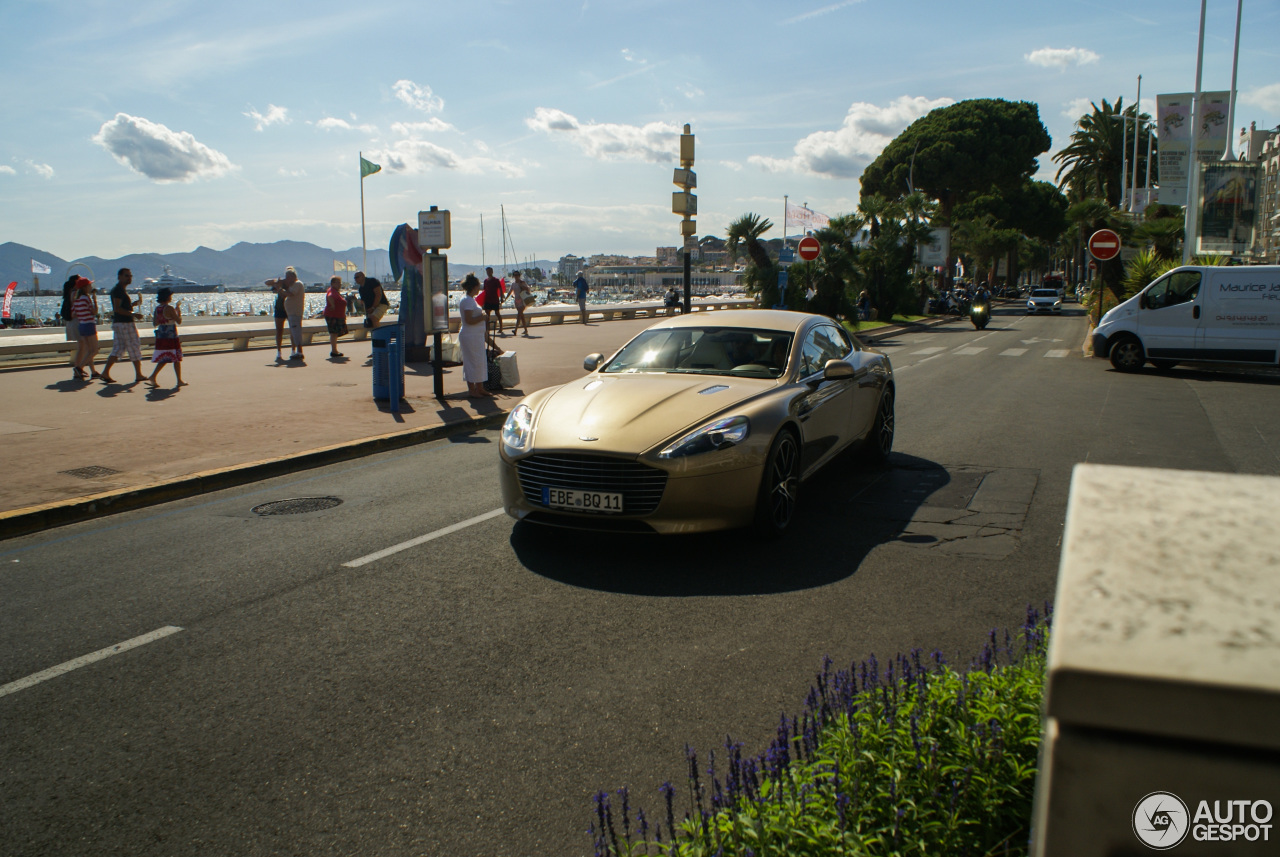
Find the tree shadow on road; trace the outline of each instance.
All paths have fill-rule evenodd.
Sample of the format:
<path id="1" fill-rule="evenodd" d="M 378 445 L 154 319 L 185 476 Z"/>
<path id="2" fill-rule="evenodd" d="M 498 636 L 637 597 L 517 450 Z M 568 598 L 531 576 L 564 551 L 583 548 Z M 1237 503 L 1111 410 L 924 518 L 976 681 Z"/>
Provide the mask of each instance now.
<path id="1" fill-rule="evenodd" d="M 872 548 L 901 539 L 913 511 L 949 481 L 943 465 L 908 455 L 893 454 L 885 467 L 865 467 L 842 457 L 802 486 L 797 516 L 785 537 L 769 541 L 748 530 L 677 536 L 608 534 L 556 528 L 521 522 L 512 527 L 511 544 L 522 565 L 534 573 L 571 586 L 629 595 L 668 597 L 762 595 L 803 590 L 828 585 L 853 575 Z M 915 481 L 903 475 L 922 470 L 931 474 L 928 493 L 904 489 Z M 875 512 L 881 492 L 884 507 L 894 511 L 881 517 Z"/>

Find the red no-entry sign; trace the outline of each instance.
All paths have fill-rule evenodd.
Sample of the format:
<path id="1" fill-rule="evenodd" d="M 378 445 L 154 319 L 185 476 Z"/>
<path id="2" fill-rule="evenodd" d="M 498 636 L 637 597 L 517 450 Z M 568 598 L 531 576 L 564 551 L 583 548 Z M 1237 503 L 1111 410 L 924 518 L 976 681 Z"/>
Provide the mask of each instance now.
<path id="1" fill-rule="evenodd" d="M 1100 261 L 1106 261 L 1112 259 L 1120 253 L 1121 245 L 1120 237 L 1115 231 L 1108 229 L 1100 229 L 1091 236 L 1088 242 L 1088 250 L 1093 257 Z"/>
<path id="2" fill-rule="evenodd" d="M 797 252 L 801 259 L 805 261 L 811 261 L 817 258 L 820 254 L 821 246 L 818 240 L 811 236 L 806 236 L 801 240 L 797 246 Z"/>

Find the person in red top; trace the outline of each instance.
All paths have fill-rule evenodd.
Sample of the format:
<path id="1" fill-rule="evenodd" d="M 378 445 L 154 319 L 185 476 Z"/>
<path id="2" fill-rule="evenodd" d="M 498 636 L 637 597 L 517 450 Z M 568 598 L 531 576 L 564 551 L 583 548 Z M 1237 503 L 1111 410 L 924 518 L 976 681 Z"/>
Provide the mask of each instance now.
<path id="1" fill-rule="evenodd" d="M 483 283 L 483 307 L 486 318 L 486 329 L 489 329 L 489 317 L 492 312 L 497 319 L 499 335 L 505 335 L 503 323 L 500 312 L 500 306 L 505 295 L 505 291 L 502 281 L 493 276 L 493 267 L 486 267 L 487 277 Z"/>
<path id="2" fill-rule="evenodd" d="M 346 320 L 346 300 L 341 291 L 342 282 L 340 277 L 332 276 L 330 286 L 326 294 L 326 304 L 323 313 L 330 337 L 331 347 L 330 358 L 339 358 L 343 356 L 337 349 L 337 341 L 339 337 L 349 332 Z"/>

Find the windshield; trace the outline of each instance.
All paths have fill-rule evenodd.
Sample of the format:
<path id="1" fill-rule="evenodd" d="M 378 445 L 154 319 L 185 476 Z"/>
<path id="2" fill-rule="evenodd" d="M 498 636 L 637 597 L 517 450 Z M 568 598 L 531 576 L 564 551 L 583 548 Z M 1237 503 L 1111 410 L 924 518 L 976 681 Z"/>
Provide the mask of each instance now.
<path id="1" fill-rule="evenodd" d="M 645 331 L 630 342 L 600 371 L 604 373 L 679 373 L 725 375 L 765 378 L 778 378 L 785 372 L 793 338 L 791 332 L 734 328 L 699 327 L 679 327 Z"/>
<path id="2" fill-rule="evenodd" d="M 1056 291 L 1049 289 L 1037 289 L 1033 291 L 1033 297 L 1048 298 L 1055 298 L 1058 296 Z"/>

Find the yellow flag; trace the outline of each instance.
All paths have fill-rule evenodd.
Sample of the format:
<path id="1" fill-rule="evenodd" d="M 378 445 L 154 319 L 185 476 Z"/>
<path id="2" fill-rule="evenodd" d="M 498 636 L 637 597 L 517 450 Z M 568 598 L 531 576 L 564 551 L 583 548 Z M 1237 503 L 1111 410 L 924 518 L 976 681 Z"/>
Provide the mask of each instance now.
<path id="1" fill-rule="evenodd" d="M 346 270 L 349 272 L 353 272 L 358 270 L 358 269 L 354 262 L 348 260 L 346 263 Z"/>
<path id="2" fill-rule="evenodd" d="M 345 267 L 342 261 L 335 260 L 333 264 L 335 272 L 341 272 L 345 270 Z"/>

